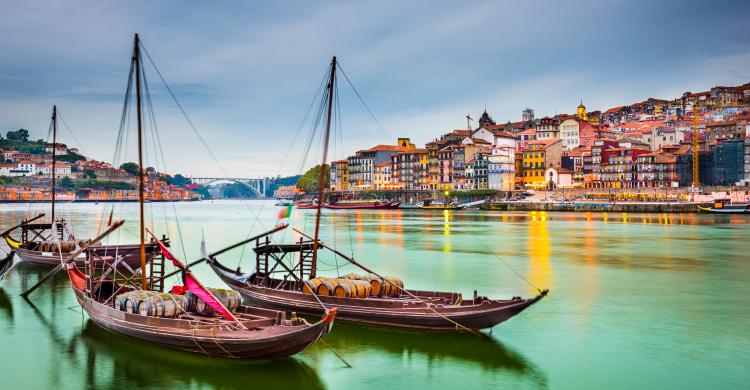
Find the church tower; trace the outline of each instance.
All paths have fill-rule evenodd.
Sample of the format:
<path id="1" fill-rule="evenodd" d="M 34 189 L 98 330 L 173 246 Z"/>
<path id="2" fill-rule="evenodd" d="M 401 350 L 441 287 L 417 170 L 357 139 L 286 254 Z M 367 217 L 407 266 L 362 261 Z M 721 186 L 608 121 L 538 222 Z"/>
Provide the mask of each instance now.
<path id="1" fill-rule="evenodd" d="M 485 109 L 479 120 L 479 127 L 483 127 L 486 125 L 496 125 L 495 121 L 491 118 Z"/>
<path id="2" fill-rule="evenodd" d="M 588 117 L 586 109 L 581 100 L 580 104 L 577 108 L 576 115 L 579 119 L 588 121 Z"/>

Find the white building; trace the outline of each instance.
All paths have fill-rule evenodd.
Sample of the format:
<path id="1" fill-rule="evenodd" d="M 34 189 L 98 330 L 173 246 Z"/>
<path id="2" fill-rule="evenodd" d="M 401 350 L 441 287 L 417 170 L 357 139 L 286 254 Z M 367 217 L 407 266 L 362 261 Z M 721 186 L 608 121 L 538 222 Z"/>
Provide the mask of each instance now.
<path id="1" fill-rule="evenodd" d="M 67 155 L 67 149 L 65 144 L 63 144 L 57 143 L 54 147 L 56 151 L 55 155 Z M 48 144 L 45 148 L 45 152 L 49 154 L 52 154 L 53 148 L 53 144 Z"/>
<path id="2" fill-rule="evenodd" d="M 70 164 L 64 163 L 57 163 L 55 167 L 55 172 L 57 177 L 71 175 L 72 172 Z M 41 174 L 46 177 L 51 177 L 52 164 L 39 164 L 36 168 L 36 172 Z"/>
<path id="3" fill-rule="evenodd" d="M 562 140 L 562 145 L 564 150 L 568 151 L 574 149 L 580 145 L 580 128 L 578 120 L 570 118 L 572 119 L 567 119 L 561 122 L 559 126 L 559 133 Z"/>
<path id="4" fill-rule="evenodd" d="M 36 172 L 36 168 L 35 164 L 27 161 L 23 161 L 23 162 L 7 164 L 0 164 L 0 176 L 17 177 L 29 176 L 33 176 Z"/>
<path id="5" fill-rule="evenodd" d="M 503 191 L 513 191 L 515 188 L 515 162 L 516 142 L 515 138 L 512 134 L 499 132 L 495 134 L 495 142 L 490 156 L 488 156 L 488 188 Z"/>

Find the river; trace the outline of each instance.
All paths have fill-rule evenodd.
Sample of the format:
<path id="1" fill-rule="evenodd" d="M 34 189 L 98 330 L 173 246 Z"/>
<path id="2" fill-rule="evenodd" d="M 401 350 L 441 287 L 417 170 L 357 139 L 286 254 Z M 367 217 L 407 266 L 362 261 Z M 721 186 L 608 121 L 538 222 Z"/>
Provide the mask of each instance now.
<path id="1" fill-rule="evenodd" d="M 739 388 L 750 382 L 750 240 L 750 217 L 689 214 L 644 214 L 386 210 L 382 211 L 325 211 L 322 218 L 322 240 L 381 272 L 402 277 L 407 288 L 453 290 L 470 297 L 474 290 L 491 297 L 530 296 L 536 292 L 531 285 L 551 289 L 548 297 L 516 317 L 494 328 L 488 339 L 469 334 L 438 334 L 359 326 L 336 323 L 330 336 L 293 358 L 269 362 L 247 362 L 201 356 L 164 349 L 102 331 L 80 311 L 65 276 L 60 274 L 25 300 L 17 294 L 38 279 L 47 269 L 18 263 L 0 282 L 0 388 L 202 388 L 459 389 L 494 388 Z M 189 203 L 147 203 L 148 225 L 172 238 L 175 255 L 195 259 L 203 236 L 211 251 L 273 226 L 278 211 L 271 201 L 205 201 Z M 111 204 L 59 204 L 57 213 L 69 221 L 78 238 L 91 237 L 108 216 Z M 137 204 L 115 204 L 115 215 L 128 221 L 109 241 L 135 242 L 137 235 Z M 42 204 L 0 204 L 0 226 L 3 230 L 28 215 L 45 211 Z M 252 268 L 252 252 L 250 246 L 221 257 L 226 266 Z M 341 259 L 322 256 L 320 270 L 326 275 L 356 271 Z M 312 232 L 313 211 L 293 210 L 291 223 Z M 219 287 L 223 285 L 206 265 L 194 268 L 206 285 Z M 329 350 L 329 346 L 352 365 L 349 369 Z M 286 240 L 295 239 L 293 232 L 286 231 Z"/>

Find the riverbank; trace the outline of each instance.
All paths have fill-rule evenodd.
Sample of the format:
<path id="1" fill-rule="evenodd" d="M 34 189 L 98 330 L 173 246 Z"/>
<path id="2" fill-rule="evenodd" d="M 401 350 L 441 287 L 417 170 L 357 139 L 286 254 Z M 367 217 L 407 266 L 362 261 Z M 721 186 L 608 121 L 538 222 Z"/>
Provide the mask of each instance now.
<path id="1" fill-rule="evenodd" d="M 698 206 L 708 206 L 711 204 L 703 203 L 681 202 L 668 203 L 670 202 L 489 202 L 482 205 L 481 209 L 486 210 L 519 211 L 553 211 L 576 212 L 622 212 L 655 213 L 692 213 L 699 212 Z"/>

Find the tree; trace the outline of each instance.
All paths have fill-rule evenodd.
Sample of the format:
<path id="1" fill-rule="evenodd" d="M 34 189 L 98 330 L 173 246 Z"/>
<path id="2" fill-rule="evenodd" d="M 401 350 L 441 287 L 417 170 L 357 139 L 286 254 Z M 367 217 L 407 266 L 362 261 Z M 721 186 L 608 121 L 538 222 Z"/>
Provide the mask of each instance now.
<path id="1" fill-rule="evenodd" d="M 121 169 L 134 176 L 138 176 L 139 174 L 139 166 L 137 163 L 131 162 L 126 162 L 121 165 L 120 168 Z"/>
<path id="2" fill-rule="evenodd" d="M 317 165 L 307 171 L 297 182 L 297 188 L 306 192 L 317 191 L 318 187 L 320 171 L 320 165 Z M 324 188 L 327 188 L 329 185 L 329 166 L 325 164 L 324 169 Z"/>
<path id="3" fill-rule="evenodd" d="M 20 129 L 16 131 L 8 131 L 6 136 L 8 140 L 27 142 L 28 141 L 29 133 L 26 129 Z"/>
<path id="4" fill-rule="evenodd" d="M 66 176 L 65 176 L 57 183 L 58 187 L 62 188 L 71 189 L 75 187 L 75 183 L 74 182 L 70 177 Z"/>
<path id="5" fill-rule="evenodd" d="M 98 178 L 93 169 L 88 169 L 88 168 L 84 170 L 84 177 L 94 179 Z"/>
<path id="6" fill-rule="evenodd" d="M 190 184 L 190 180 L 186 178 L 182 175 L 181 174 L 177 174 L 173 177 L 168 175 L 166 177 L 166 181 L 171 185 L 182 187 L 188 184 Z"/>

